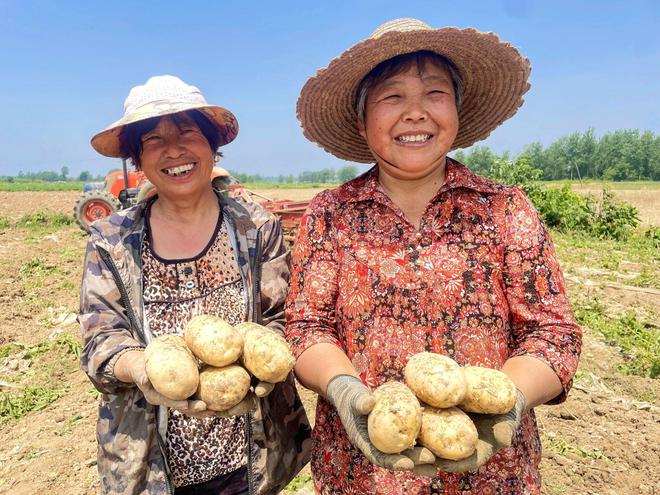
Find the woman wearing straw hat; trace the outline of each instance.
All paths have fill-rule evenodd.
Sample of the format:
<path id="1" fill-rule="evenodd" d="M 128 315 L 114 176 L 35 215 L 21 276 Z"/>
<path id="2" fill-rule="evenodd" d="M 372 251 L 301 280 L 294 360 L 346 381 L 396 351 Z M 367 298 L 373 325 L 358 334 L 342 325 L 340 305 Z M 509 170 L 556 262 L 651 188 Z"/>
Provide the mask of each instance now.
<path id="1" fill-rule="evenodd" d="M 81 291 L 81 322 L 84 342 L 81 365 L 101 394 L 98 424 L 98 466 L 103 494 L 274 494 L 285 486 L 309 459 L 309 425 L 291 377 L 281 384 L 258 383 L 252 395 L 226 413 L 211 413 L 201 400 L 171 401 L 154 390 L 145 373 L 144 347 L 155 335 L 181 334 L 186 321 L 198 314 L 213 314 L 233 323 L 256 320 L 281 334 L 288 273 L 288 251 L 277 220 L 259 205 L 221 195 L 211 187 L 211 173 L 220 147 L 235 139 L 239 127 L 231 111 L 207 103 L 198 89 L 172 76 L 157 76 L 132 89 L 125 103 L 125 116 L 92 138 L 92 147 L 105 156 L 130 158 L 155 186 L 158 195 L 92 225 Z"/>
<path id="2" fill-rule="evenodd" d="M 574 321 L 551 240 L 536 212 L 521 190 L 476 175 L 446 154 L 485 138 L 517 110 L 528 87 L 529 63 L 517 50 L 491 33 L 455 28 L 434 29 L 415 19 L 397 19 L 378 28 L 370 38 L 353 46 L 308 80 L 298 100 L 298 116 L 306 137 L 342 160 L 377 163 L 370 171 L 332 191 L 321 192 L 310 204 L 294 246 L 286 334 L 297 356 L 296 375 L 305 386 L 319 393 L 311 465 L 316 488 L 322 493 L 365 493 L 412 494 L 447 493 L 540 493 L 540 441 L 532 408 L 541 404 L 562 402 L 569 390 L 581 347 L 581 331 Z M 517 386 L 517 402 L 510 414 L 473 418 L 480 436 L 475 454 L 459 462 L 435 458 L 426 448 L 415 448 L 398 455 L 380 453 L 370 442 L 366 430 L 366 416 L 375 403 L 371 391 L 388 380 L 403 380 L 403 368 L 411 356 L 424 351 L 448 355 L 461 365 L 477 365 L 503 370 Z"/>

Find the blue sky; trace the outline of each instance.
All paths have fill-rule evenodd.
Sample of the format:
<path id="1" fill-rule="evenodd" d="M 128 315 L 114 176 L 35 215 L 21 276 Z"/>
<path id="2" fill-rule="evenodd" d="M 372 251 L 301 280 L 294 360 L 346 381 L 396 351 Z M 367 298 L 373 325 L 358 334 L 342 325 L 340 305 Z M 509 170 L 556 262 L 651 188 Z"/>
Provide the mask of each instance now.
<path id="1" fill-rule="evenodd" d="M 525 144 L 538 140 L 546 145 L 561 136 L 593 127 L 598 136 L 615 129 L 638 128 L 660 134 L 660 2 L 650 0 L 608 1 L 416 1 L 280 1 L 244 2 L 152 1 L 0 1 L 0 149 L 0 175 L 13 175 L 19 171 L 58 170 L 66 164 L 74 175 L 86 169 L 96 175 L 118 166 L 118 161 L 97 155 L 88 144 L 92 135 L 122 115 L 124 99 L 133 85 L 142 84 L 152 75 L 173 74 L 200 88 L 209 102 L 230 108 L 237 117 L 241 128 L 237 140 L 225 148 L 224 166 L 237 171 L 275 175 L 346 165 L 305 140 L 295 117 L 296 98 L 306 79 L 355 42 L 367 37 L 379 24 L 397 17 L 418 17 L 434 27 L 459 26 L 495 32 L 519 48 L 532 62 L 531 89 L 521 110 L 482 143 L 497 151 L 519 152 Z"/>

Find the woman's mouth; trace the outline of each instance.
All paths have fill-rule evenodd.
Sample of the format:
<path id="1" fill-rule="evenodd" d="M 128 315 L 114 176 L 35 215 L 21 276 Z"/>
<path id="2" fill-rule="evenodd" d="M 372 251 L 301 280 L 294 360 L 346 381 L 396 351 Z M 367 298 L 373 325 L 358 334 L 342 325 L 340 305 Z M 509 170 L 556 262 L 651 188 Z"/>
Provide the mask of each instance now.
<path id="1" fill-rule="evenodd" d="M 395 137 L 395 141 L 402 143 L 423 143 L 428 141 L 432 138 L 432 134 L 420 133 L 421 134 L 402 135 Z"/>
<path id="2" fill-rule="evenodd" d="M 189 164 L 184 164 L 176 166 L 163 169 L 161 170 L 167 175 L 173 177 L 179 177 L 185 175 L 191 171 L 192 171 L 195 166 L 195 163 L 187 163 Z"/>

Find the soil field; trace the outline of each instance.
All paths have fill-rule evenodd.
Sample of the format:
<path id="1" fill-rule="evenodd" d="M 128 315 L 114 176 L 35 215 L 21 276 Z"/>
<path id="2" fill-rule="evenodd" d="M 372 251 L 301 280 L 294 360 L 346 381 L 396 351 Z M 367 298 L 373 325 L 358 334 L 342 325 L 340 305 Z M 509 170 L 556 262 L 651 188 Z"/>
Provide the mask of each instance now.
<path id="1" fill-rule="evenodd" d="M 78 359 L 80 336 L 75 317 L 85 237 L 75 225 L 56 228 L 0 228 L 0 416 L 0 494 L 25 495 L 44 493 L 79 495 L 98 494 L 95 429 L 97 396 L 88 379 L 79 369 Z M 619 369 L 630 357 L 586 326 L 582 358 L 573 389 L 567 401 L 560 406 L 536 408 L 544 449 L 542 465 L 544 495 L 575 494 L 612 495 L 660 494 L 660 380 L 624 374 Z M 594 270 L 594 259 L 601 254 L 585 249 L 584 253 L 559 239 L 557 244 L 572 301 L 587 297 L 600 301 L 613 316 L 632 309 L 651 328 L 659 331 L 660 291 L 612 284 L 612 280 L 624 280 L 623 261 L 610 270 Z M 14 219 L 36 211 L 70 213 L 78 193 L 65 192 L 0 193 L 0 217 Z M 259 192 L 280 199 L 310 199 L 318 190 L 276 190 Z M 311 414 L 315 399 L 313 394 L 304 391 L 304 401 Z M 642 218 L 651 223 L 654 212 L 642 205 Z M 304 476 L 299 485 L 299 493 L 310 493 Z M 657 275 L 657 258 L 651 272 Z"/>

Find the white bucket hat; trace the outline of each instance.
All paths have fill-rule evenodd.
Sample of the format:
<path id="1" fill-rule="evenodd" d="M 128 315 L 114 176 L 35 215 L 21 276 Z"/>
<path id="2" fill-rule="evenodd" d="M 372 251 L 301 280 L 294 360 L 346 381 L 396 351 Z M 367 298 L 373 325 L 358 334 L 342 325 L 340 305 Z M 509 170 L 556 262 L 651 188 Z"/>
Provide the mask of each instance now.
<path id="1" fill-rule="evenodd" d="M 496 34 L 481 32 L 473 28 L 461 29 L 450 27 L 435 29 L 417 19 L 404 18 L 387 22 L 376 29 L 368 39 L 361 41 L 345 51 L 309 79 L 302 89 L 297 102 L 297 116 L 307 138 L 338 158 L 355 162 L 374 163 L 374 157 L 357 127 L 358 118 L 355 106 L 358 85 L 367 74 L 380 63 L 396 56 L 423 50 L 433 51 L 451 60 L 460 73 L 463 84 L 462 103 L 459 113 L 459 131 L 451 149 L 466 147 L 485 138 L 504 121 L 514 115 L 523 102 L 523 96 L 529 88 L 530 62 L 509 43 L 501 41 Z"/>
<path id="2" fill-rule="evenodd" d="M 220 135 L 220 146 L 230 143 L 236 136 L 238 132 L 238 124 L 234 115 L 228 109 L 208 104 L 206 100 L 198 88 L 187 84 L 177 77 L 169 75 L 151 77 L 145 84 L 133 87 L 124 103 L 124 116 L 97 134 L 92 138 L 91 143 L 95 150 L 106 156 L 113 157 L 121 157 L 119 136 L 125 125 L 155 117 L 160 117 L 194 109 L 201 111 L 218 128 Z"/>

